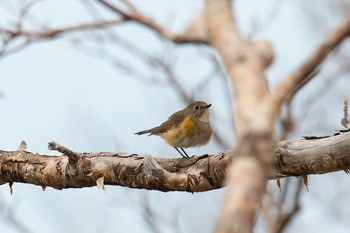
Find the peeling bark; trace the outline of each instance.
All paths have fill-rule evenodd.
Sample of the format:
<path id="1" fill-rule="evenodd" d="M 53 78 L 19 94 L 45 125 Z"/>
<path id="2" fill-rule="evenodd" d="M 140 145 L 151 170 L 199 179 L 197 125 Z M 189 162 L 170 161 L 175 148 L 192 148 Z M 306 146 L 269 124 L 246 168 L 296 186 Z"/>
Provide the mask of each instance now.
<path id="1" fill-rule="evenodd" d="M 237 149 L 230 149 L 214 155 L 195 156 L 188 158 L 178 158 L 174 159 L 156 158 L 149 155 L 141 156 L 134 154 L 110 152 L 84 153 L 75 153 L 78 160 L 74 163 L 69 163 L 69 156 L 55 156 L 41 155 L 22 150 L 14 151 L 0 151 L 0 184 L 17 182 L 38 185 L 45 187 L 49 186 L 57 189 L 91 187 L 97 185 L 99 178 L 103 177 L 105 185 L 118 185 L 133 188 L 165 191 L 176 191 L 199 192 L 207 191 L 223 187 L 226 170 L 227 166 L 238 156 Z M 270 180 L 290 176 L 302 176 L 312 174 L 322 174 L 342 170 L 349 173 L 350 165 L 350 132 L 339 135 L 315 140 L 287 140 L 276 143 L 274 162 L 275 173 L 269 175 Z"/>

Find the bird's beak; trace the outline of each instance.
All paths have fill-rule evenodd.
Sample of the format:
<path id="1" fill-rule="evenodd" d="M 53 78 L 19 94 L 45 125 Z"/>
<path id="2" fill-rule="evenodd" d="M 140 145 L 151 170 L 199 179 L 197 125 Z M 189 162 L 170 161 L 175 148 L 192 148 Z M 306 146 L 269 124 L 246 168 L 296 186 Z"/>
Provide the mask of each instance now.
<path id="1" fill-rule="evenodd" d="M 208 108 L 211 107 L 211 104 L 209 104 L 204 108 Z"/>

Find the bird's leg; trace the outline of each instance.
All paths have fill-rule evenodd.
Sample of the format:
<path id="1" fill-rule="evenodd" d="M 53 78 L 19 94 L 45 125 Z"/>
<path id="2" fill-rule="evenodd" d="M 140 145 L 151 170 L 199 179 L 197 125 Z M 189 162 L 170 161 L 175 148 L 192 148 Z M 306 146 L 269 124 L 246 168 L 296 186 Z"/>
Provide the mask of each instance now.
<path id="1" fill-rule="evenodd" d="M 189 157 L 186 152 L 182 147 L 181 149 L 184 153 L 186 156 L 187 157 Z"/>
<path id="2" fill-rule="evenodd" d="M 173 147 L 180 153 L 181 156 L 185 158 L 189 156 L 185 153 L 186 155 L 186 156 L 182 153 L 181 152 L 177 147 Z M 181 149 L 182 149 L 182 148 L 181 147 Z"/>

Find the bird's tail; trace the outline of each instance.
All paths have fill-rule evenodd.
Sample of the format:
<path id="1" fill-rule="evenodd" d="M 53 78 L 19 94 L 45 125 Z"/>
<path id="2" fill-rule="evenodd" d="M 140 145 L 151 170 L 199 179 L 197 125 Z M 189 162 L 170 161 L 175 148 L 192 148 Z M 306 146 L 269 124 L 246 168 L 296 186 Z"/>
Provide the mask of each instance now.
<path id="1" fill-rule="evenodd" d="M 154 128 L 146 130 L 145 130 L 134 133 L 134 134 L 139 135 L 145 134 L 149 133 L 148 137 L 149 136 L 151 135 Z"/>

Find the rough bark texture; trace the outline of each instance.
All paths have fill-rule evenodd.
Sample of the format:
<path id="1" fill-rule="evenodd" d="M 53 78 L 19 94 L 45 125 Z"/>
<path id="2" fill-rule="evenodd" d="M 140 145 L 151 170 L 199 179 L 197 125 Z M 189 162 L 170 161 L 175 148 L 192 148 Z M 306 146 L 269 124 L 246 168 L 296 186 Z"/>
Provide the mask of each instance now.
<path id="1" fill-rule="evenodd" d="M 189 158 L 166 159 L 162 158 L 154 158 L 149 155 L 141 156 L 133 154 L 110 152 L 86 153 L 76 153 L 77 161 L 70 164 L 68 156 L 47 156 L 20 150 L 16 151 L 0 151 L 0 184 L 17 182 L 34 184 L 45 187 L 49 186 L 57 189 L 90 187 L 95 186 L 98 179 L 104 177 L 104 184 L 126 186 L 132 188 L 166 191 L 179 191 L 198 192 L 207 191 L 223 187 L 226 170 L 231 161 L 236 162 L 237 150 L 231 149 L 224 152 L 213 155 L 196 156 Z M 313 174 L 320 174 L 342 170 L 348 172 L 350 168 L 350 132 L 341 135 L 315 140 L 290 140 L 282 141 L 276 144 L 274 166 L 276 173 L 270 175 L 270 179 L 280 178 L 288 176 L 299 176 Z M 243 179 L 247 174 L 243 171 L 250 163 L 246 164 L 240 160 L 240 175 Z"/>

